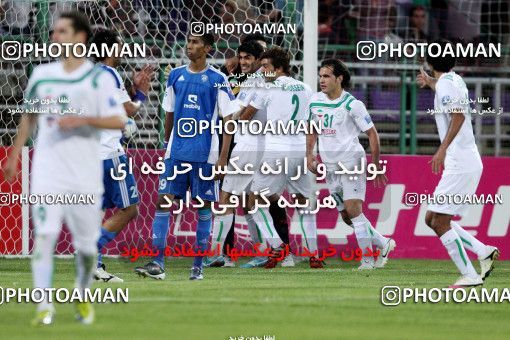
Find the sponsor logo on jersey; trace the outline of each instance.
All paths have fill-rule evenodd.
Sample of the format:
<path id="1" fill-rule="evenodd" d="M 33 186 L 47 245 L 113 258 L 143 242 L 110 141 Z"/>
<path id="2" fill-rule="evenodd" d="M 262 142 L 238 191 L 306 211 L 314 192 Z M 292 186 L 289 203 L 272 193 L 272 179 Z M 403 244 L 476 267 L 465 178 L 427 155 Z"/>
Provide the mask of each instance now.
<path id="1" fill-rule="evenodd" d="M 196 94 L 189 94 L 187 99 L 191 104 L 186 103 L 182 106 L 184 106 L 184 108 L 200 110 L 200 105 L 197 104 L 197 102 L 198 98 Z"/>
<path id="2" fill-rule="evenodd" d="M 327 128 L 323 128 L 321 131 L 321 135 L 326 136 L 335 136 L 336 134 L 336 129 Z"/>

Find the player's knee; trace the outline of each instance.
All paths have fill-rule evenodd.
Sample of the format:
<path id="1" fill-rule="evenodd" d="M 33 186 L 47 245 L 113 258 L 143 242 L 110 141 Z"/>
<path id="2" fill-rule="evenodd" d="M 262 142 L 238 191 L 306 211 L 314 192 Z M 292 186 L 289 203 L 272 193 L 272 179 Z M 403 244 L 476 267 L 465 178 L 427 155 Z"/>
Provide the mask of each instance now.
<path id="1" fill-rule="evenodd" d="M 430 228 L 436 232 L 437 233 L 442 229 L 443 225 L 441 219 L 434 215 L 433 215 L 430 222 Z"/>
<path id="2" fill-rule="evenodd" d="M 170 211 L 169 202 L 171 202 L 171 198 L 169 196 L 165 195 L 159 195 L 156 204 L 156 209 L 160 211 Z"/>
<path id="3" fill-rule="evenodd" d="M 352 222 L 347 213 L 346 210 L 342 210 L 340 213 L 343 220 L 347 225 L 352 225 Z"/>
<path id="4" fill-rule="evenodd" d="M 429 211 L 426 213 L 425 220 L 425 224 L 431 228 L 432 228 L 433 213 Z"/>
<path id="5" fill-rule="evenodd" d="M 123 209 L 126 215 L 126 218 L 130 221 L 134 219 L 138 216 L 139 213 L 138 204 L 135 204 Z"/>
<path id="6" fill-rule="evenodd" d="M 346 207 L 345 211 L 346 215 L 346 219 L 350 221 L 352 219 L 360 215 L 361 214 L 361 210 L 359 207 L 353 206 L 349 206 L 351 207 Z M 345 222 L 345 219 L 344 220 Z"/>

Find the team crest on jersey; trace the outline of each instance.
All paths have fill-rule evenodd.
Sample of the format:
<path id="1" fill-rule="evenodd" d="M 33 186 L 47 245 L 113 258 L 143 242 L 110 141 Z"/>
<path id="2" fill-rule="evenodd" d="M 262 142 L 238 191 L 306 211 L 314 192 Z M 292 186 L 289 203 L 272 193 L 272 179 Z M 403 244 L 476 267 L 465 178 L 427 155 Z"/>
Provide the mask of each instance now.
<path id="1" fill-rule="evenodd" d="M 240 93 L 239 98 L 240 100 L 244 100 L 246 96 L 246 94 L 247 93 L 244 92 Z"/>
<path id="2" fill-rule="evenodd" d="M 116 102 L 114 98 L 112 97 L 109 98 L 109 103 L 110 107 L 112 107 L 116 106 L 117 103 Z"/>
<path id="3" fill-rule="evenodd" d="M 450 96 L 446 95 L 447 96 L 443 96 L 441 100 L 442 104 L 445 105 L 449 104 L 451 101 Z"/>
<path id="4" fill-rule="evenodd" d="M 208 76 L 204 74 L 204 75 L 201 76 L 202 83 L 203 82 L 207 82 L 208 80 Z"/>

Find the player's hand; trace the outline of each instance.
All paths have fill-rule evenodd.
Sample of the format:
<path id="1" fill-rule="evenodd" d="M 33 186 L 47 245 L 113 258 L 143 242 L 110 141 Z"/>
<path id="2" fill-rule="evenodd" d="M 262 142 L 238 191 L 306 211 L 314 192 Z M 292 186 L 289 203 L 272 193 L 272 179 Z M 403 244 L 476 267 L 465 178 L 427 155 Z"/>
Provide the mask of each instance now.
<path id="1" fill-rule="evenodd" d="M 88 124 L 84 117 L 72 116 L 62 117 L 58 122 L 59 126 L 62 129 L 67 130 L 80 127 Z"/>
<path id="2" fill-rule="evenodd" d="M 378 188 L 382 188 L 383 187 L 387 184 L 388 180 L 385 174 L 377 174 L 375 178 L 374 179 L 374 187 Z"/>
<path id="3" fill-rule="evenodd" d="M 14 181 L 16 177 L 18 171 L 17 170 L 18 157 L 17 156 L 11 155 L 2 167 L 2 171 L 4 179 L 8 182 L 10 183 Z"/>
<path id="4" fill-rule="evenodd" d="M 435 174 L 439 174 L 443 165 L 444 165 L 444 161 L 446 156 L 446 149 L 440 147 L 433 157 L 429 162 L 430 163 L 431 163 L 432 168 L 432 172 Z"/>
<path id="5" fill-rule="evenodd" d="M 221 180 L 224 178 L 225 174 L 223 173 L 218 173 L 221 171 L 226 168 L 227 162 L 227 160 L 225 159 L 219 159 L 216 163 L 213 170 L 214 170 L 216 174 L 215 175 L 214 180 Z"/>
<path id="6" fill-rule="evenodd" d="M 313 174 L 318 175 L 317 168 L 317 160 L 315 156 L 313 155 L 307 155 L 307 164 L 308 170 L 310 170 Z"/>
<path id="7" fill-rule="evenodd" d="M 238 65 L 238 59 L 237 57 L 233 57 L 228 59 L 225 61 L 225 67 L 227 70 L 228 75 L 232 74 L 234 72 Z"/>
<path id="8" fill-rule="evenodd" d="M 423 68 L 422 66 L 420 69 L 420 74 L 418 74 L 416 79 L 417 83 L 420 87 L 421 89 L 427 86 L 431 87 L 430 86 L 433 80 L 433 78 L 427 74 Z"/>
<path id="9" fill-rule="evenodd" d="M 133 83 L 136 89 L 139 90 L 145 94 L 147 94 L 150 88 L 151 82 L 154 76 L 154 69 L 151 65 L 147 64 L 139 71 L 135 73 L 133 79 Z"/>
<path id="10" fill-rule="evenodd" d="M 171 65 L 167 65 L 164 70 L 163 72 L 165 80 L 166 79 L 168 78 L 170 73 L 172 69 L 172 66 Z"/>

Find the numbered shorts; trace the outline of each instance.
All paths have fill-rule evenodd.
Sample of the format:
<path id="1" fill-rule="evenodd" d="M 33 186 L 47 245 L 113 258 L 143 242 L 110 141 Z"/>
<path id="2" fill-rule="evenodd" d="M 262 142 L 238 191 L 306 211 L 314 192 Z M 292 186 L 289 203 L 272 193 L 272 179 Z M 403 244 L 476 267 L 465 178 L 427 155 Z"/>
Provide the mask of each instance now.
<path id="1" fill-rule="evenodd" d="M 167 158 L 165 161 L 165 172 L 160 175 L 158 194 L 173 194 L 176 198 L 185 199 L 187 190 L 190 189 L 192 198 L 200 197 L 202 200 L 214 202 L 218 200 L 219 194 L 219 181 L 215 180 L 205 180 L 200 178 L 200 173 L 205 177 L 209 177 L 212 175 L 213 165 L 206 162 L 191 162 L 176 160 L 172 158 Z M 173 177 L 175 169 L 179 171 L 185 170 L 187 167 L 183 166 L 184 162 L 192 165 L 191 170 L 185 173 L 176 175 L 175 179 L 169 179 L 169 177 Z"/>
<path id="2" fill-rule="evenodd" d="M 459 174 L 443 174 L 434 192 L 434 196 L 440 195 L 448 196 L 458 195 L 462 197 L 470 196 L 474 195 L 478 186 L 482 172 L 482 170 L 474 172 Z M 464 216 L 466 213 L 470 204 L 468 203 L 455 204 L 452 200 L 444 202 L 445 204 L 434 203 L 428 206 L 428 210 L 433 212 L 455 216 Z"/>
<path id="3" fill-rule="evenodd" d="M 331 195 L 336 200 L 337 208 L 340 211 L 344 210 L 344 200 L 357 199 L 364 201 L 366 193 L 366 184 L 367 178 L 366 173 L 360 175 L 336 174 L 332 171 L 328 171 L 326 175 L 326 183 Z"/>
<path id="4" fill-rule="evenodd" d="M 103 160 L 103 164 L 104 170 L 103 177 L 104 191 L 102 209 L 114 208 L 115 207 L 121 209 L 128 207 L 135 204 L 139 203 L 139 196 L 135 180 L 133 174 L 128 173 L 124 180 L 117 180 L 112 177 L 112 170 L 115 177 L 119 177 L 118 170 L 120 164 L 125 164 L 124 170 L 128 170 L 128 160 L 126 155 L 121 155 L 110 159 Z"/>
<path id="5" fill-rule="evenodd" d="M 280 174 L 264 174 L 260 171 L 256 171 L 251 190 L 259 192 L 266 188 L 269 190 L 267 196 L 275 194 L 280 195 L 287 189 L 288 193 L 299 193 L 306 197 L 310 197 L 311 191 L 312 178 L 310 173 L 308 170 L 307 174 L 303 174 L 304 170 L 304 157 L 294 158 L 287 157 L 288 165 L 288 175 L 282 170 Z M 261 162 L 261 166 L 266 161 L 273 169 L 277 169 L 277 161 L 280 161 L 283 170 L 284 155 L 280 157 L 264 157 Z M 291 177 L 296 177 L 298 173 L 298 167 L 301 168 L 299 178 L 291 181 Z"/>
<path id="6" fill-rule="evenodd" d="M 83 193 L 83 195 L 93 195 L 93 202 L 89 202 L 80 204 L 35 204 L 31 206 L 31 211 L 35 234 L 37 235 L 56 234 L 60 233 L 62 227 L 62 223 L 66 223 L 72 237 L 72 242 L 74 249 L 89 254 L 95 254 L 97 251 L 97 241 L 100 235 L 100 230 L 102 215 L 101 209 L 102 193 Z M 47 193 L 56 194 L 54 190 L 41 191 L 32 191 L 32 193 L 39 194 Z M 67 194 L 80 194 L 70 192 Z"/>
<path id="7" fill-rule="evenodd" d="M 239 143 L 233 149 L 230 159 L 237 157 L 240 158 L 235 162 L 238 166 L 238 167 L 244 170 L 244 166 L 251 163 L 253 172 L 256 172 L 259 167 L 263 155 L 263 151 L 258 151 L 256 146 Z M 240 195 L 243 191 L 249 194 L 252 181 L 253 181 L 254 175 L 232 174 L 226 174 L 224 178 L 221 190 L 230 193 Z M 229 164 L 228 169 L 232 171 L 235 169 Z"/>

